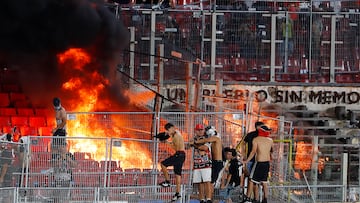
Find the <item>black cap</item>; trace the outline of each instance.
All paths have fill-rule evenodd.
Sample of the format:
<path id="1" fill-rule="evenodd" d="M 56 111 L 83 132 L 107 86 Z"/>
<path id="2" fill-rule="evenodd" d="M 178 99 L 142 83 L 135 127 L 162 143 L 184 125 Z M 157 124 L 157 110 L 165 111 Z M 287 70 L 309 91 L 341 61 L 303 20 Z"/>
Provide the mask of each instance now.
<path id="1" fill-rule="evenodd" d="M 260 126 L 264 125 L 264 123 L 260 121 L 256 121 L 258 122 L 255 122 L 255 128 L 259 127 Z"/>
<path id="2" fill-rule="evenodd" d="M 265 125 L 262 125 L 260 128 L 265 131 L 270 131 L 272 130 Z"/>

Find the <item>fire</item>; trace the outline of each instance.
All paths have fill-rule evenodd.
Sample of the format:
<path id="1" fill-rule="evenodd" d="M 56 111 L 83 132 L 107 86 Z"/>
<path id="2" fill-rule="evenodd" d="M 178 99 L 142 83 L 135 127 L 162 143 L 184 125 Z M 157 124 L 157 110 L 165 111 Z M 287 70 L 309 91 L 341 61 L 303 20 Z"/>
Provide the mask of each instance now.
<path id="1" fill-rule="evenodd" d="M 311 169 L 311 165 L 313 156 L 313 152 L 312 145 L 303 141 L 300 141 L 296 143 L 296 151 L 294 167 L 296 169 L 303 170 L 301 171 L 309 170 Z"/>
<path id="2" fill-rule="evenodd" d="M 95 69 L 88 67 L 94 65 L 90 55 L 83 49 L 72 48 L 58 55 L 58 63 L 62 72 L 65 76 L 66 80 L 62 85 L 62 90 L 73 98 L 66 102 L 67 106 L 64 107 L 73 112 L 93 112 L 97 109 L 108 109 L 117 105 L 109 99 L 101 96 L 109 84 L 109 80 L 107 79 Z M 90 153 L 95 161 L 101 161 L 106 159 L 107 153 L 106 149 L 110 149 L 111 143 L 106 143 L 104 139 L 97 139 L 93 137 L 121 137 L 124 133 L 120 126 L 127 127 L 122 123 L 132 123 L 129 121 L 124 121 L 109 115 L 89 114 L 85 115 L 74 114 L 69 119 L 67 129 L 69 137 L 84 137 L 89 139 L 70 140 L 70 151 L 73 152 L 77 151 Z M 152 153 L 140 146 L 140 143 L 132 142 L 124 142 L 119 146 L 112 146 L 111 160 L 121 162 L 121 168 L 150 168 L 152 164 L 150 156 Z M 110 125 L 105 125 L 100 116 L 105 116 Z M 142 96 L 145 100 L 153 98 L 154 94 Z M 138 99 L 140 97 L 128 97 Z M 140 102 L 138 100 L 132 102 Z M 128 92 L 129 95 L 133 93 Z M 125 118 L 130 120 L 132 118 Z"/>
<path id="3" fill-rule="evenodd" d="M 91 62 L 91 58 L 90 55 L 83 51 L 82 49 L 78 48 L 70 48 L 70 49 L 61 54 L 58 55 L 58 62 L 61 64 L 68 63 L 72 63 L 71 66 L 74 69 L 82 70 L 82 68 L 86 65 Z"/>

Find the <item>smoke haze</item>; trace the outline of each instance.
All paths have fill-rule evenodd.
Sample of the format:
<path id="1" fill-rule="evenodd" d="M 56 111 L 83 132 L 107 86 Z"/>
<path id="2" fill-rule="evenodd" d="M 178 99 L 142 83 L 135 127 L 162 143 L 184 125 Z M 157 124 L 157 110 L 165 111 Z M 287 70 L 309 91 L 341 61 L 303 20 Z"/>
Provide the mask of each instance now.
<path id="1" fill-rule="evenodd" d="M 12 68 L 19 70 L 19 79 L 25 92 L 32 97 L 32 101 L 41 104 L 43 99 L 47 103 L 57 94 L 63 81 L 56 62 L 56 55 L 68 49 L 73 47 L 86 49 L 96 60 L 98 65 L 93 67 L 100 69 L 98 71 L 107 76 L 112 75 L 115 70 L 115 65 L 122 49 L 128 44 L 129 36 L 127 29 L 122 25 L 121 20 L 115 18 L 115 16 L 101 1 L 79 0 L 0 0 L 0 62 Z"/>

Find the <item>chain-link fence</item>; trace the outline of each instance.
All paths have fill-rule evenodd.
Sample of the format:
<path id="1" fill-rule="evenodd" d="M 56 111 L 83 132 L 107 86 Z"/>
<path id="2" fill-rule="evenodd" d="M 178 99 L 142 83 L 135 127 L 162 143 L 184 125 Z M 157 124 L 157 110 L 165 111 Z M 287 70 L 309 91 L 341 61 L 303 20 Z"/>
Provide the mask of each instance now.
<path id="1" fill-rule="evenodd" d="M 31 137 L 22 137 L 23 144 L 1 141 L 1 169 L 6 163 L 11 167 L 1 190 L 9 196 L 1 196 L 16 202 L 26 201 L 30 202 L 63 201 L 88 202 L 121 200 L 131 202 L 137 202 L 141 200 L 168 200 L 174 192 L 174 187 L 162 188 L 156 184 L 164 180 L 158 164 L 172 153 L 167 145 L 154 138 L 155 132 L 162 132 L 165 123 L 171 122 L 179 129 L 186 143 L 192 138 L 195 125 L 199 123 L 215 126 L 222 138 L 224 146 L 236 147 L 244 135 L 245 119 L 243 112 L 203 112 L 193 113 L 163 112 L 154 117 L 150 114 L 144 113 L 69 113 L 68 128 L 69 135 L 65 138 L 57 138 L 41 136 Z M 357 154 L 352 152 L 340 151 L 336 153 L 329 151 L 332 146 L 323 144 L 318 149 L 316 140 L 309 142 L 294 141 L 291 132 L 291 123 L 279 118 L 272 118 L 259 115 L 253 120 L 264 122 L 273 129 L 272 136 L 275 141 L 270 173 L 270 194 L 269 199 L 282 202 L 311 202 L 314 198 L 315 202 L 334 201 L 340 201 L 346 198 L 347 193 L 354 190 L 356 195 L 356 185 L 347 187 L 347 176 L 351 182 L 351 168 L 346 168 L 347 160 L 355 158 Z M 192 186 L 192 149 L 187 147 L 182 179 L 182 201 L 188 201 L 195 190 Z M 170 178 L 174 180 L 174 171 L 170 168 Z M 83 126 L 76 125 L 80 119 Z M 348 150 L 356 145 L 348 145 Z M 81 128 L 86 125 L 86 130 Z M 331 194 L 335 191 L 340 193 Z"/>
<path id="2" fill-rule="evenodd" d="M 273 2 L 261 1 L 253 2 L 239 1 L 225 6 L 207 7 L 198 6 L 198 2 L 188 6 L 181 5 L 175 8 L 149 10 L 139 5 L 126 5 L 121 8 L 121 18 L 128 27 L 132 27 L 135 45 L 125 52 L 123 64 L 133 72 L 135 78 L 143 80 L 153 80 L 157 78 L 158 65 L 160 61 L 164 63 L 164 81 L 184 80 L 187 76 L 185 62 L 196 62 L 198 58 L 205 63 L 193 69 L 193 75 L 197 74 L 199 67 L 202 80 L 208 80 L 223 79 L 228 81 L 279 82 L 325 82 L 352 83 L 359 80 L 360 60 L 360 40 L 359 36 L 360 12 L 360 7 L 356 1 L 299 1 L 285 2 L 279 1 Z M 164 45 L 163 60 L 158 60 L 160 43 Z"/>

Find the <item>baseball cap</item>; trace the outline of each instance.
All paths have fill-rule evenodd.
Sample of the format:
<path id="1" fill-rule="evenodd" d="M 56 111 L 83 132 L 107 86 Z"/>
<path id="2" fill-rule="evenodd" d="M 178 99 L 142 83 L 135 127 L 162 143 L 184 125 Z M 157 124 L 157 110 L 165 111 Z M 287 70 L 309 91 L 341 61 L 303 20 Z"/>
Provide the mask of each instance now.
<path id="1" fill-rule="evenodd" d="M 272 130 L 265 125 L 262 125 L 260 128 L 265 131 L 270 131 Z"/>
<path id="2" fill-rule="evenodd" d="M 195 130 L 203 130 L 204 128 L 205 127 L 201 124 L 197 124 L 195 127 Z"/>

